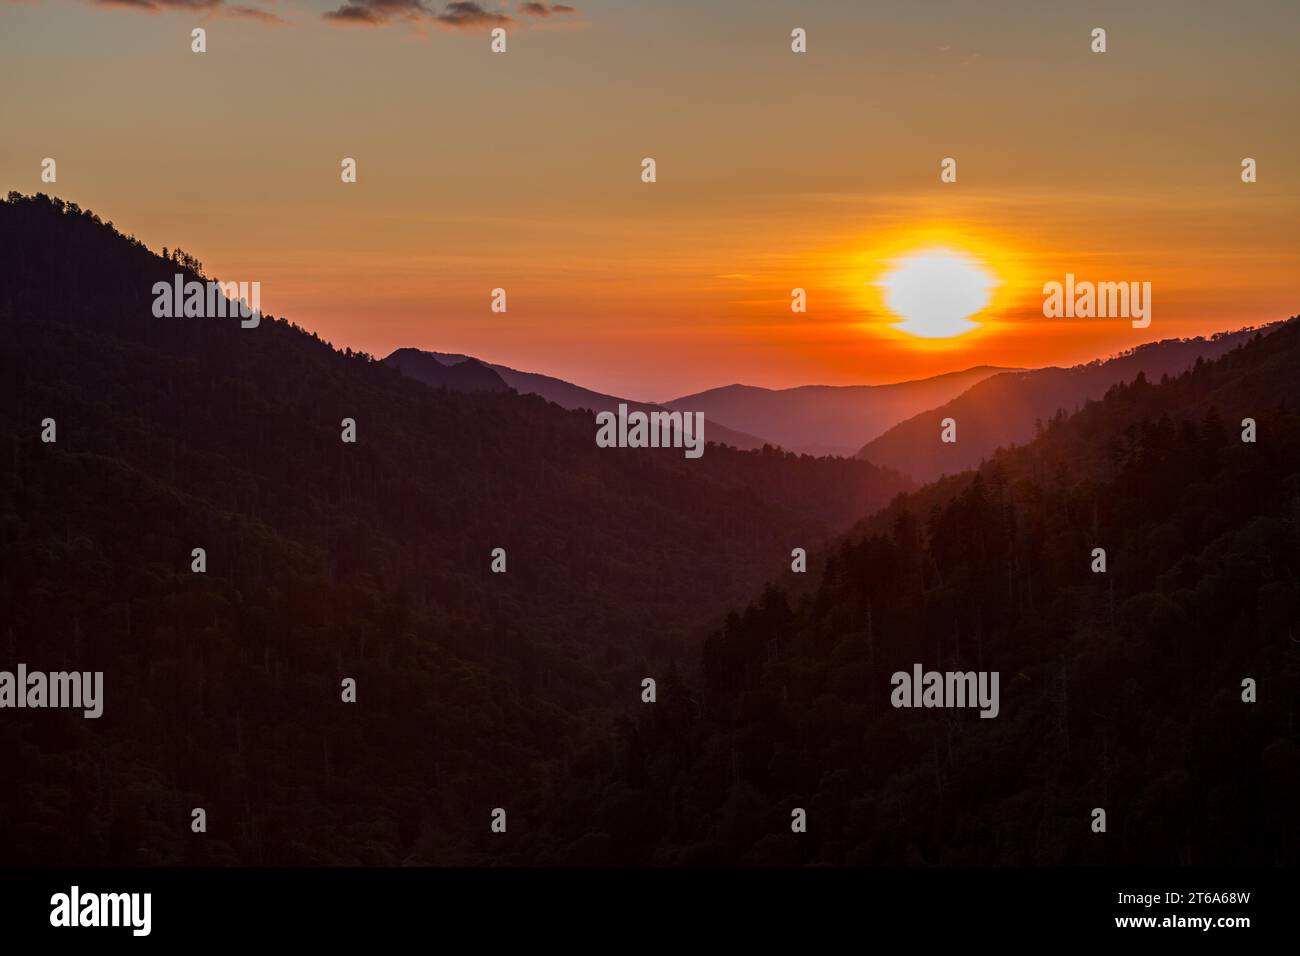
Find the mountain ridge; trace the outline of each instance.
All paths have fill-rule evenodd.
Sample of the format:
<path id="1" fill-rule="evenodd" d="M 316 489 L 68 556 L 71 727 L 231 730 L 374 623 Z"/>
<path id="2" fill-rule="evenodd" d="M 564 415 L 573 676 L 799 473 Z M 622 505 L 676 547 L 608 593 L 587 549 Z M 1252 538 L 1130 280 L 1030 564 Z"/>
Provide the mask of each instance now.
<path id="1" fill-rule="evenodd" d="M 630 410 L 648 412 L 668 410 L 663 406 L 631 400 L 598 392 L 553 376 L 537 373 L 520 371 L 507 366 L 487 362 L 457 353 L 443 353 L 406 347 L 396 350 L 382 361 L 397 367 L 418 367 L 409 353 L 424 356 L 447 369 L 459 368 L 467 361 L 472 361 L 493 372 L 505 386 L 523 394 L 535 394 L 568 410 L 617 411 L 618 404 L 626 404 Z M 706 417 L 705 440 L 709 442 L 726 445 L 742 450 L 757 450 L 776 443 L 767 439 L 728 428 Z M 443 376 L 426 368 L 429 384 L 440 386 Z"/>
<path id="2" fill-rule="evenodd" d="M 1259 330 L 1219 357 L 1159 381 L 1118 382 L 1074 415 L 1055 417 L 1038 437 L 970 470 L 908 492 L 818 553 L 806 579 L 783 575 L 709 635 L 696 679 L 677 696 L 706 702 L 643 715 L 622 732 L 625 759 L 596 789 L 600 800 L 627 808 L 601 843 L 584 843 L 571 862 L 595 862 L 597 852 L 664 865 L 1148 865 L 1293 865 L 1300 857 L 1300 833 L 1288 798 L 1300 773 L 1294 714 L 1300 695 L 1300 455 L 1300 317 Z M 972 709 L 900 709 L 890 687 L 919 663 L 928 669 L 1001 674 L 1000 714 L 985 721 Z M 591 813 L 590 783 L 559 795 L 556 806 Z M 820 821 L 797 836 L 788 831 L 791 806 Z"/>
<path id="3" fill-rule="evenodd" d="M 1049 366 L 1040 369 L 1007 371 L 984 379 L 947 402 L 903 420 L 860 448 L 856 456 L 893 467 L 923 482 L 974 467 L 1000 447 L 1023 444 L 1033 437 L 1036 429 L 1063 410 L 1073 411 L 1102 396 L 1109 387 L 1122 381 L 1132 381 L 1140 372 L 1150 379 L 1183 372 L 1198 362 L 1217 358 L 1261 330 L 1251 327 L 1202 336 L 1161 340 L 1141 345 L 1111 357 L 1068 367 Z M 950 418 L 956 422 L 957 441 L 948 443 L 938 441 L 942 420 Z"/>
<path id="4" fill-rule="evenodd" d="M 968 369 L 897 383 L 847 386 L 803 385 L 780 390 L 746 385 L 723 386 L 679 398 L 666 403 L 669 408 L 698 410 L 728 426 L 746 431 L 759 431 L 793 452 L 855 455 L 865 441 L 905 418 L 955 397 L 976 383 L 1001 371 L 999 366 L 975 366 Z"/>
<path id="5" fill-rule="evenodd" d="M 473 357 L 465 357 L 464 361 L 446 365 L 434 360 L 422 361 L 423 354 L 416 349 L 397 349 L 382 361 L 429 386 L 464 392 L 487 391 L 506 391 L 509 387 L 496 371 Z"/>

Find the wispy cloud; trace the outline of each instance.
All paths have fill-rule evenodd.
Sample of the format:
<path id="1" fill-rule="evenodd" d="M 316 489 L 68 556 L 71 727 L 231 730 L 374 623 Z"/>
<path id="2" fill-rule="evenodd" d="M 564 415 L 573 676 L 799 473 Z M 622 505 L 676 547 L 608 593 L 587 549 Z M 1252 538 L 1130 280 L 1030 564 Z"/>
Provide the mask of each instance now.
<path id="1" fill-rule="evenodd" d="M 512 18 L 505 14 L 493 13 L 487 11 L 476 2 L 454 2 L 448 4 L 436 18 L 440 22 L 453 26 L 460 27 L 478 26 L 489 24 L 499 25 L 512 22 Z"/>
<path id="2" fill-rule="evenodd" d="M 436 5 L 420 0 L 344 0 L 340 6 L 320 14 L 326 20 L 339 25 L 382 26 L 393 24 L 430 25 L 459 29 L 509 25 L 516 21 L 503 9 L 492 9 L 477 0 L 454 0 Z M 153 13 L 176 11 L 201 12 L 209 15 L 249 20 L 271 25 L 284 25 L 287 21 L 272 11 L 246 3 L 230 3 L 225 0 L 88 0 L 92 5 Z M 561 3 L 524 2 L 519 4 L 520 13 L 529 18 L 548 18 L 559 15 L 577 15 L 577 7 Z"/>
<path id="3" fill-rule="evenodd" d="M 244 6 L 222 6 L 222 15 L 228 17 L 253 20 L 269 24 L 284 25 L 286 21 L 274 13 L 256 7 Z"/>
<path id="4" fill-rule="evenodd" d="M 264 23 L 281 25 L 286 22 L 276 14 L 258 7 L 243 5 L 227 5 L 224 0 L 90 0 L 94 6 L 120 8 L 151 13 L 174 11 L 204 12 L 214 16 L 218 16 L 253 20 Z"/>
<path id="5" fill-rule="evenodd" d="M 155 12 L 166 10 L 209 10 L 222 5 L 222 0 L 92 0 L 96 6 L 120 7 Z"/>
<path id="6" fill-rule="evenodd" d="M 327 19 L 337 23 L 373 26 L 380 26 L 392 23 L 433 23 L 455 28 L 467 28 L 488 25 L 502 25 L 514 22 L 509 15 L 488 10 L 479 3 L 465 0 L 445 4 L 440 11 L 418 0 L 347 0 L 342 6 L 323 15 Z"/>
<path id="7" fill-rule="evenodd" d="M 549 5 L 541 2 L 524 2 L 520 4 L 520 11 L 527 16 L 546 17 L 557 14 L 578 14 L 577 8 L 570 5 L 555 3 Z"/>
<path id="8" fill-rule="evenodd" d="M 395 22 L 420 20 L 432 16 L 432 10 L 418 0 L 349 0 L 336 10 L 327 12 L 323 16 L 327 19 L 341 23 L 369 25 L 380 25 Z"/>

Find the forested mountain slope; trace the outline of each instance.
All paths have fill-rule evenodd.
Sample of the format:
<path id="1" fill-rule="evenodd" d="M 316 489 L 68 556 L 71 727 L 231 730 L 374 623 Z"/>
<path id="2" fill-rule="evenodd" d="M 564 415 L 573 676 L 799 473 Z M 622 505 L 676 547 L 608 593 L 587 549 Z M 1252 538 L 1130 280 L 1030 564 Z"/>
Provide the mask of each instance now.
<path id="1" fill-rule="evenodd" d="M 1072 418 L 1058 420 L 1037 440 L 982 467 L 899 499 L 818 561 L 818 579 L 796 589 L 789 574 L 709 637 L 698 676 L 627 725 L 607 784 L 564 796 L 573 811 L 602 819 L 574 856 L 683 862 L 934 864 L 1012 863 L 1293 864 L 1300 860 L 1300 831 L 1291 803 L 1300 778 L 1300 322 L 1293 320 L 1167 382 L 1122 384 Z M 925 669 L 1000 671 L 1000 713 L 982 720 L 975 711 L 891 707 L 891 673 Z M 808 811 L 807 833 L 790 832 L 792 808 Z M 1241 441 L 1246 416 L 1257 423 L 1256 442 Z M 1256 681 L 1257 703 L 1243 702 L 1243 680 Z M 1106 550 L 1106 572 L 1093 573 L 1095 547 Z M 1106 833 L 1091 830 L 1096 808 L 1107 813 Z"/>
<path id="2" fill-rule="evenodd" d="M 488 810 L 546 788 L 592 748 L 606 753 L 611 711 L 635 706 L 647 664 L 694 652 L 697 629 L 789 561 L 791 547 L 809 546 L 906 487 L 901 478 L 865 464 L 711 447 L 695 462 L 676 450 L 598 449 L 592 415 L 561 410 L 534 396 L 430 388 L 365 355 L 338 351 L 290 323 L 267 316 L 253 329 L 232 318 L 154 318 L 152 285 L 198 266 L 185 253 L 167 261 L 71 205 L 13 194 L 0 207 L 0 598 L 5 610 L 0 668 L 104 670 L 106 710 L 98 721 L 60 711 L 5 711 L 0 726 L 7 782 L 0 790 L 0 862 L 397 862 L 414 856 L 444 862 L 464 859 L 463 834 L 485 830 Z M 203 840 L 189 832 L 190 809 L 204 806 L 212 823 Z M 341 680 L 357 680 L 357 704 L 341 703 Z M 492 549 L 506 549 L 507 573 L 491 573 Z M 192 548 L 206 549 L 206 573 L 192 572 Z M 344 418 L 355 421 L 356 443 L 342 442 Z M 54 420 L 57 442 L 41 441 L 44 420 Z"/>

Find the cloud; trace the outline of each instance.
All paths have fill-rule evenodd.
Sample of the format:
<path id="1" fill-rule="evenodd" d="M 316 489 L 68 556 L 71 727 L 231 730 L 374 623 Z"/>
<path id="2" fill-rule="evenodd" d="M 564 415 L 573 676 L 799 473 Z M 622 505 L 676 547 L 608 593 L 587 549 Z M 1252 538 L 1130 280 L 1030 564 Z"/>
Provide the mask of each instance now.
<path id="1" fill-rule="evenodd" d="M 168 11 L 187 11 L 210 12 L 220 16 L 256 20 L 263 23 L 284 24 L 284 20 L 275 14 L 256 7 L 239 5 L 227 6 L 224 0 L 92 0 L 93 5 L 107 7 L 119 7 L 153 13 Z"/>
<path id="2" fill-rule="evenodd" d="M 209 10 L 221 6 L 223 0 L 93 0 L 94 4 L 100 6 L 112 6 L 143 10 L 149 12 L 158 12 L 164 10 Z"/>
<path id="3" fill-rule="evenodd" d="M 512 22 L 512 18 L 504 14 L 490 12 L 476 2 L 453 2 L 446 4 L 440 12 L 418 0 L 346 0 L 342 7 L 324 14 L 325 18 L 336 22 L 375 26 L 398 22 L 432 22 L 455 28 L 466 28 L 490 24 L 499 25 Z"/>
<path id="4" fill-rule="evenodd" d="M 254 20 L 270 24 L 283 25 L 287 22 L 276 14 L 255 7 L 241 6 L 230 6 L 222 8 L 223 15 L 228 17 Z"/>
<path id="5" fill-rule="evenodd" d="M 490 24 L 499 25 L 512 22 L 512 18 L 507 15 L 488 12 L 476 2 L 452 2 L 447 5 L 442 13 L 435 18 L 440 22 L 455 27 L 466 27 Z"/>
<path id="6" fill-rule="evenodd" d="M 520 4 L 521 12 L 528 16 L 543 17 L 548 17 L 554 14 L 578 14 L 577 8 L 566 4 L 554 3 L 549 6 L 545 3 L 539 2 L 525 2 Z"/>
<path id="7" fill-rule="evenodd" d="M 323 16 L 327 19 L 342 23 L 380 25 L 396 21 L 417 20 L 432 16 L 432 10 L 424 5 L 420 0 L 346 0 L 343 6 L 334 11 L 326 12 Z"/>
<path id="8" fill-rule="evenodd" d="M 425 0 L 343 0 L 342 6 L 322 13 L 324 19 L 342 25 L 382 26 L 393 23 L 408 23 L 419 27 L 425 24 L 461 29 L 512 24 L 514 20 L 508 13 L 489 9 L 475 0 L 455 0 L 435 6 Z M 88 0 L 92 5 L 128 9 L 152 13 L 171 11 L 187 11 L 255 21 L 270 25 L 283 25 L 287 22 L 276 14 L 257 6 L 225 0 Z M 523 2 L 519 7 L 527 16 L 548 18 L 554 14 L 577 14 L 577 8 L 563 3 Z"/>

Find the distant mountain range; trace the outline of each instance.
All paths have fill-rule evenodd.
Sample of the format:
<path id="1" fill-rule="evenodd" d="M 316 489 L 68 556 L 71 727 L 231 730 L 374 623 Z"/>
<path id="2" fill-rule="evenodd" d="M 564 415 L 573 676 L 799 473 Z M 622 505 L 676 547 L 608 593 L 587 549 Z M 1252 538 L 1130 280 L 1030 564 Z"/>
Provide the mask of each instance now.
<path id="1" fill-rule="evenodd" d="M 981 366 L 913 381 L 873 386 L 835 386 L 813 385 L 777 390 L 738 384 L 729 385 L 682 397 L 666 403 L 670 408 L 705 412 L 706 418 L 743 431 L 763 435 L 791 451 L 816 455 L 852 455 L 864 444 L 903 420 L 954 398 L 976 384 L 1007 369 L 989 366 Z"/>
<path id="2" fill-rule="evenodd" d="M 1008 369 L 984 366 L 913 381 L 874 386 L 804 386 L 780 390 L 735 384 L 689 395 L 658 405 L 601 393 L 552 376 L 518 370 L 463 354 L 401 348 L 389 355 L 384 362 L 429 385 L 456 391 L 493 391 L 513 389 L 523 394 L 536 394 L 566 409 L 614 410 L 623 402 L 632 410 L 652 411 L 665 409 L 705 413 L 707 440 L 747 450 L 773 445 L 798 454 L 853 456 L 863 443 L 914 414 L 939 405 L 981 381 Z"/>
<path id="3" fill-rule="evenodd" d="M 1224 354 L 1254 334 L 1250 329 L 1203 338 L 1171 339 L 1144 345 L 1112 358 L 1067 368 L 1017 369 L 983 366 L 912 381 L 872 386 L 805 386 L 777 390 L 734 383 L 654 405 L 600 393 L 557 378 L 490 363 L 462 354 L 400 349 L 383 360 L 409 377 L 455 391 L 514 391 L 538 395 L 566 409 L 614 410 L 620 402 L 643 411 L 665 409 L 705 413 L 707 440 L 749 451 L 770 444 L 798 454 L 854 456 L 888 467 L 922 482 L 965 470 L 990 457 L 997 448 L 1023 444 L 1060 411 L 1073 412 L 1087 402 L 1100 399 L 1113 384 L 1133 381 L 1140 373 L 1152 381 L 1190 369 L 1198 360 L 1209 361 Z M 958 441 L 945 444 L 938 439 L 944 418 L 956 419 Z"/>
<path id="4" fill-rule="evenodd" d="M 1141 374 L 1151 381 L 1180 374 L 1201 360 L 1210 361 L 1248 341 L 1256 332 L 1248 329 L 1205 338 L 1173 339 L 1143 345 L 1110 359 L 1067 368 L 1052 367 L 1025 371 L 1008 371 L 983 379 L 950 400 L 901 421 L 860 449 L 857 456 L 901 471 L 922 482 L 966 470 L 991 457 L 997 448 L 1023 444 L 1034 438 L 1040 427 L 1062 411 L 1072 414 L 1088 401 L 1101 399 L 1109 388 L 1121 382 L 1132 382 Z M 956 442 L 940 442 L 941 422 L 950 417 L 957 423 Z"/>
<path id="5" fill-rule="evenodd" d="M 535 394 L 568 410 L 615 411 L 621 402 L 631 410 L 651 411 L 664 410 L 663 406 L 602 394 L 551 376 L 521 371 L 502 365 L 486 363 L 466 355 L 403 348 L 395 351 L 382 361 L 410 377 L 435 387 L 443 387 L 453 391 L 502 391 L 513 389 L 522 394 Z M 707 442 L 729 445 L 742 450 L 755 450 L 778 442 L 726 427 L 710 417 L 706 411 L 705 438 Z M 702 407 L 689 411 L 705 411 Z"/>

